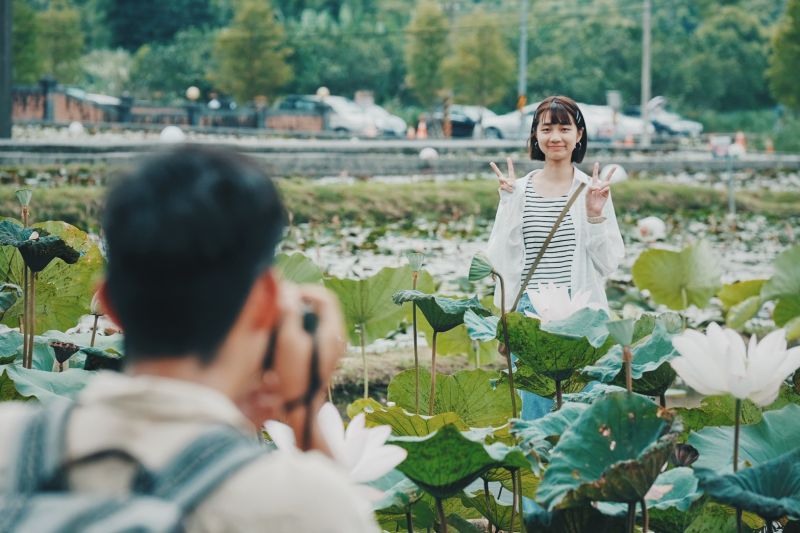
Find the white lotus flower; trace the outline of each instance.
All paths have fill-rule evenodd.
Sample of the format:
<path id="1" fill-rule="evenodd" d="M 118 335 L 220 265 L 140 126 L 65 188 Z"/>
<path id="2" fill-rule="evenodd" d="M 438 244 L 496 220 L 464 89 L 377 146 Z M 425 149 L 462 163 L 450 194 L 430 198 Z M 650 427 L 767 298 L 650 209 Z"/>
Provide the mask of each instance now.
<path id="1" fill-rule="evenodd" d="M 659 217 L 651 216 L 642 219 L 637 222 L 637 231 L 640 240 L 647 242 L 652 242 L 666 237 L 666 224 Z"/>
<path id="2" fill-rule="evenodd" d="M 750 338 L 749 347 L 736 331 L 711 323 L 705 335 L 692 329 L 673 337 L 673 345 L 681 355 L 670 361 L 673 368 L 687 384 L 702 394 L 709 395 L 729 393 L 739 399 L 749 399 L 759 406 L 769 405 L 775 400 L 783 381 L 800 366 L 800 346 L 787 350 L 787 343 L 784 329 L 779 329 L 768 334 L 759 343 L 754 335 Z"/>
<path id="3" fill-rule="evenodd" d="M 537 292 L 529 288 L 526 292 L 536 313 L 524 312 L 529 317 L 539 319 L 542 324 L 565 319 L 581 309 L 588 307 L 593 308 L 597 306 L 589 303 L 590 293 L 586 291 L 578 292 L 571 298 L 567 287 L 557 287 L 552 282 L 540 287 Z"/>
<path id="4" fill-rule="evenodd" d="M 318 414 L 320 429 L 335 461 L 347 471 L 352 481 L 358 484 L 358 489 L 365 498 L 374 501 L 380 500 L 385 494 L 379 490 L 363 484 L 380 478 L 388 473 L 406 458 L 408 452 L 399 446 L 385 444 L 391 433 L 390 426 L 379 426 L 368 429 L 365 424 L 365 416 L 362 412 L 355 416 L 345 430 L 343 422 L 336 407 L 330 403 L 325 403 Z M 286 451 L 297 450 L 293 429 L 284 424 L 276 421 L 267 421 L 264 426 L 278 449 Z"/>

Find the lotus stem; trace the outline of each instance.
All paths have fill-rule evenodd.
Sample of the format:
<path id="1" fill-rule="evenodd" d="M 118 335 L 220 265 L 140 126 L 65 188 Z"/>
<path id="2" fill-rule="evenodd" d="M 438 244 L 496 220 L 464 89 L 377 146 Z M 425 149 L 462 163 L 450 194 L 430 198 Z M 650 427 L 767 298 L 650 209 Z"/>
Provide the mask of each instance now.
<path id="1" fill-rule="evenodd" d="M 685 330 L 687 327 L 687 322 L 686 311 L 688 307 L 688 296 L 685 287 L 681 288 L 682 306 L 682 310 L 681 314 L 683 329 Z"/>
<path id="2" fill-rule="evenodd" d="M 90 347 L 94 347 L 99 316 L 100 315 L 94 315 L 94 318 L 92 330 L 92 334 L 90 342 Z"/>
<path id="3" fill-rule="evenodd" d="M 438 332 L 434 331 L 432 337 L 432 355 L 431 378 L 431 389 L 429 401 L 429 416 L 433 416 L 434 412 L 435 398 L 436 372 L 436 346 L 437 336 Z"/>
<path id="4" fill-rule="evenodd" d="M 504 342 L 506 349 L 505 355 L 507 364 L 510 390 L 511 395 L 512 417 L 517 417 L 516 402 L 516 392 L 514 384 L 513 368 L 511 356 L 509 336 L 506 316 L 505 303 L 505 290 L 504 281 L 501 275 L 495 272 L 493 273 L 499 280 L 501 291 L 501 320 L 503 327 Z"/>
<path id="5" fill-rule="evenodd" d="M 415 372 L 415 413 L 419 415 L 420 387 L 419 366 L 417 328 L 417 310 L 416 303 L 412 301 L 412 315 L 413 337 L 414 358 Z"/>
<path id="6" fill-rule="evenodd" d="M 20 328 L 23 335 L 23 367 L 27 368 L 28 340 L 28 333 L 29 325 L 28 321 L 29 291 L 29 286 L 28 267 L 23 263 L 23 315 L 20 321 Z"/>
<path id="7" fill-rule="evenodd" d="M 329 381 L 327 389 L 328 395 L 328 401 L 331 403 L 333 403 L 332 389 L 332 385 Z"/>
<path id="8" fill-rule="evenodd" d="M 741 406 L 742 402 L 740 398 L 736 398 L 735 405 L 735 423 L 734 440 L 733 463 L 733 470 L 735 474 L 738 470 L 739 444 L 740 430 Z M 736 511 L 737 533 L 742 533 L 742 510 L 740 507 L 736 507 Z"/>
<path id="9" fill-rule="evenodd" d="M 439 533 L 448 533 L 448 527 L 446 518 L 443 507 L 442 498 L 435 498 L 437 511 L 439 518 L 440 524 L 440 528 Z"/>
<path id="10" fill-rule="evenodd" d="M 483 478 L 484 495 L 487 508 L 487 513 L 490 512 L 491 506 L 491 498 L 489 488 L 489 483 L 487 479 Z M 488 525 L 488 533 L 492 533 L 492 524 L 487 517 Z"/>
<path id="11" fill-rule="evenodd" d="M 627 525 L 627 529 L 629 533 L 635 533 L 636 511 L 636 502 L 628 502 Z"/>
<path id="12" fill-rule="evenodd" d="M 512 501 L 510 523 L 510 531 L 514 532 L 514 523 L 516 515 L 516 506 L 518 489 L 517 488 L 517 478 L 514 471 L 511 471 L 512 477 Z"/>
<path id="13" fill-rule="evenodd" d="M 368 374 L 366 354 L 365 347 L 366 342 L 365 341 L 364 324 L 361 324 L 359 330 L 360 328 L 360 338 L 362 361 L 363 368 L 364 388 L 364 399 L 368 399 Z"/>
<path id="14" fill-rule="evenodd" d="M 632 358 L 633 358 L 631 350 L 629 346 L 625 345 L 623 348 L 623 360 L 625 368 L 626 380 L 626 387 L 628 392 L 632 394 Z"/>
<path id="15" fill-rule="evenodd" d="M 649 527 L 649 515 L 647 507 L 645 498 L 643 497 L 640 501 L 642 511 L 643 521 L 643 533 L 648 533 Z"/>
<path id="16" fill-rule="evenodd" d="M 661 407 L 666 408 L 666 397 L 665 393 L 662 392 L 659 396 L 660 404 Z"/>
<path id="17" fill-rule="evenodd" d="M 414 533 L 412 514 L 409 506 L 406 510 L 405 515 L 406 519 L 407 533 Z"/>
<path id="18" fill-rule="evenodd" d="M 560 410 L 563 404 L 561 380 L 557 379 L 555 380 L 556 396 L 556 410 Z"/>
<path id="19" fill-rule="evenodd" d="M 523 503 L 523 491 L 521 475 L 522 475 L 522 471 L 517 469 L 518 490 L 519 488 L 518 501 L 518 511 L 520 519 L 520 530 L 521 532 L 525 530 L 524 522 Z"/>

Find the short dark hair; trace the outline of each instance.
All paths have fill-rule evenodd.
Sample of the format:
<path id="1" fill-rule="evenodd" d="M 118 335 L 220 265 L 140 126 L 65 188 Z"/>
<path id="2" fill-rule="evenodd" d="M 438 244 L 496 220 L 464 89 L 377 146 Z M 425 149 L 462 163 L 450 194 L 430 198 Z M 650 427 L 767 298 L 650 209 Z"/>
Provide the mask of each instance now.
<path id="1" fill-rule="evenodd" d="M 196 145 L 184 145 L 150 157 L 114 184 L 107 197 L 103 221 L 107 250 L 107 294 L 111 305 L 124 330 L 126 357 L 132 360 L 177 357 L 192 354 L 209 363 L 232 327 L 257 277 L 270 266 L 285 224 L 285 211 L 276 188 L 254 161 L 231 151 Z"/>
<path id="2" fill-rule="evenodd" d="M 572 151 L 571 162 L 582 163 L 586 152 L 588 141 L 588 137 L 585 119 L 576 102 L 567 96 L 551 96 L 541 101 L 534 114 L 528 145 L 530 158 L 534 160 L 545 161 L 545 154 L 539 149 L 536 139 L 536 131 L 540 118 L 546 114 L 550 117 L 550 122 L 556 124 L 575 124 L 578 129 L 582 130 L 582 136 L 577 147 Z"/>

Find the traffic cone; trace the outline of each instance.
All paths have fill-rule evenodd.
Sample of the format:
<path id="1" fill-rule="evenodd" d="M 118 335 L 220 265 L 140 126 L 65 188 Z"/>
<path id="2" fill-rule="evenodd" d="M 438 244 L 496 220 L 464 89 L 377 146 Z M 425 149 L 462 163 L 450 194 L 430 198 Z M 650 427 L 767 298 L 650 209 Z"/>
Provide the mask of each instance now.
<path id="1" fill-rule="evenodd" d="M 634 138 L 632 134 L 627 134 L 624 141 L 624 146 L 627 147 L 631 147 L 635 146 L 635 143 Z"/>
<path id="2" fill-rule="evenodd" d="M 427 127 L 426 122 L 424 118 L 420 118 L 418 124 L 416 135 L 417 139 L 426 139 L 428 135 L 427 132 Z"/>
<path id="3" fill-rule="evenodd" d="M 771 138 L 767 137 L 764 142 L 764 149 L 767 154 L 774 154 L 775 152 L 774 146 L 773 142 Z"/>

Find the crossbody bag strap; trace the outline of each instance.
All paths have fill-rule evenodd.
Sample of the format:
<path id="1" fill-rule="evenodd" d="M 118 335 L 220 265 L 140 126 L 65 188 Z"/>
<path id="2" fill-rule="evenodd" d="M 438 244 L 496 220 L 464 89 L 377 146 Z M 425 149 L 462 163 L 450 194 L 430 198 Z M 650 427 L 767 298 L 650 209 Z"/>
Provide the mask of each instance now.
<path id="1" fill-rule="evenodd" d="M 520 289 L 511 308 L 512 311 L 517 309 L 518 304 L 526 289 L 547 248 L 554 236 L 567 213 L 585 187 L 585 183 L 581 182 L 568 200 L 555 222 L 539 251 L 526 277 L 521 285 Z"/>

